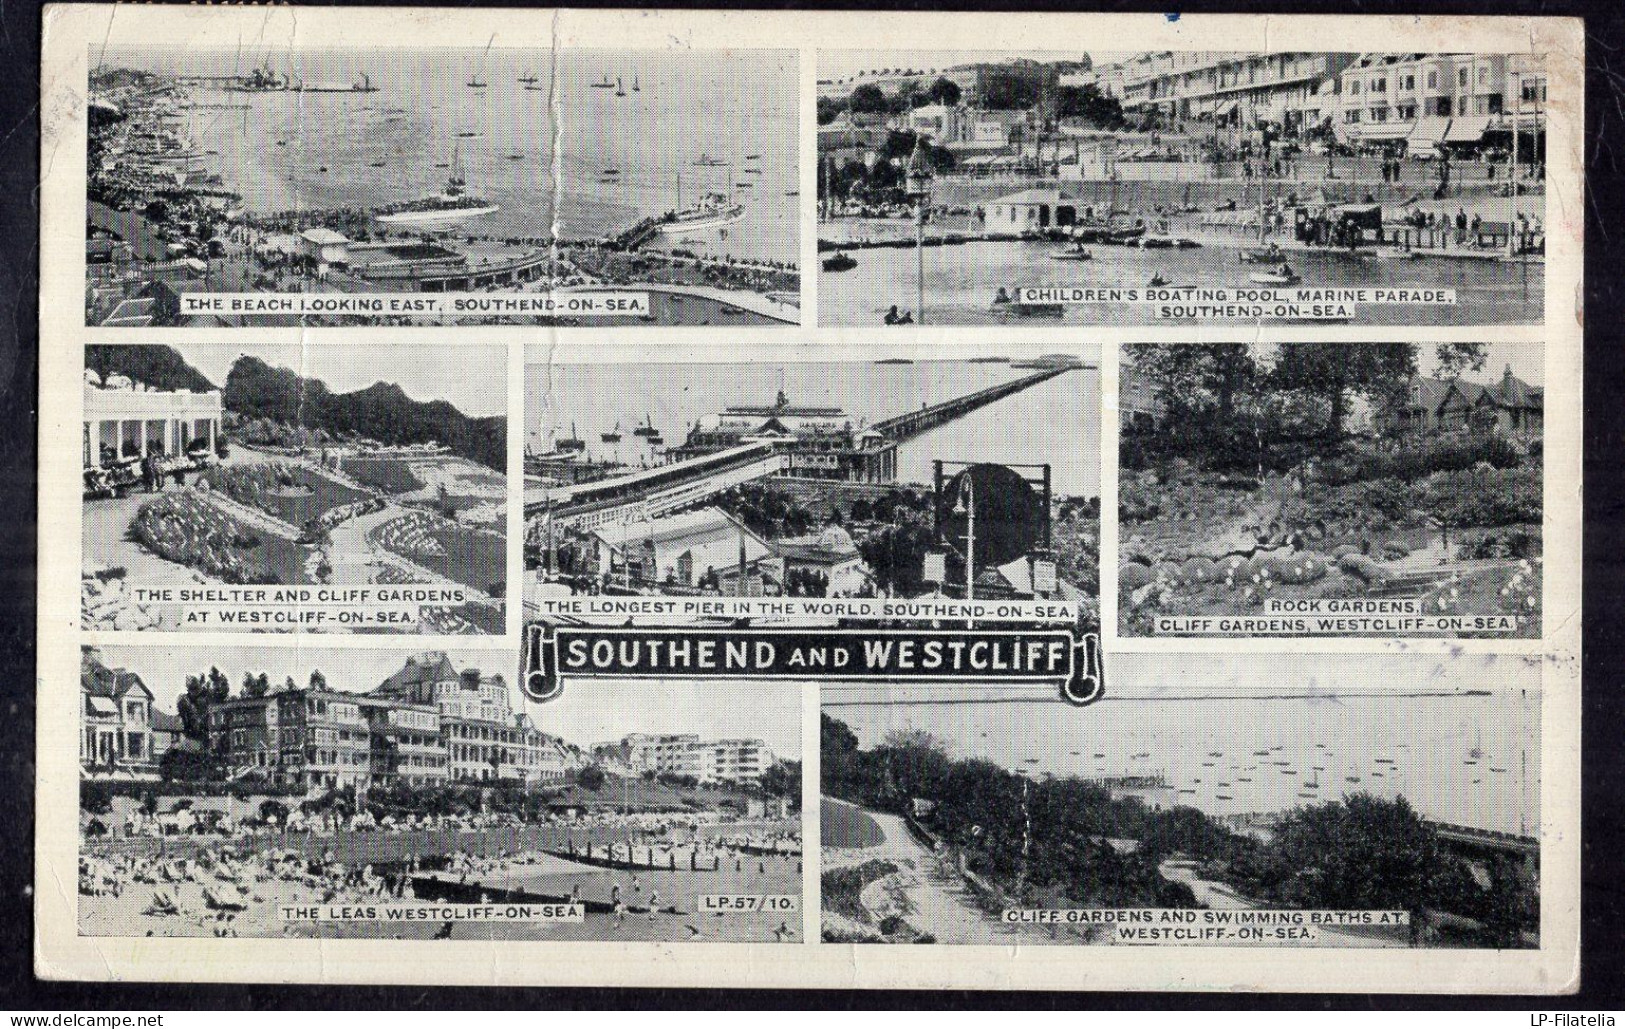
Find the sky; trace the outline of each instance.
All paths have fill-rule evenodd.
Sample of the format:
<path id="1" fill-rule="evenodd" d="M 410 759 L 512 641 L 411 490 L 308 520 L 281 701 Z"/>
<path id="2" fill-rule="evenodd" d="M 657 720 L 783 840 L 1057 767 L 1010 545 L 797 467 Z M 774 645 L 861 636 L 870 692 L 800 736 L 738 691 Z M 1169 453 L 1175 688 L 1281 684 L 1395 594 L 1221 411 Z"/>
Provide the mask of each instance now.
<path id="1" fill-rule="evenodd" d="M 999 63 L 1020 59 L 1044 62 L 1078 60 L 1087 55 L 1086 51 L 1025 52 L 999 51 L 893 50 L 877 51 L 850 50 L 822 50 L 817 57 L 817 78 L 821 80 L 846 78 L 859 72 L 887 68 L 946 69 L 954 66 L 977 63 Z M 1114 59 L 1117 55 L 1101 53 L 1093 56 L 1094 60 L 1102 62 Z"/>
<path id="2" fill-rule="evenodd" d="M 509 682 L 516 711 L 523 705 L 539 729 L 584 747 L 634 733 L 693 733 L 705 738 L 760 738 L 779 757 L 798 761 L 800 754 L 801 687 L 795 684 L 759 683 L 660 683 L 569 681 L 561 698 L 546 704 L 523 702 L 517 687 L 518 657 L 510 650 L 447 650 L 455 669 L 478 668 L 488 674 L 500 673 Z M 291 676 L 299 686 L 307 685 L 313 669 L 321 669 L 331 690 L 360 693 L 370 691 L 403 666 L 408 656 L 422 654 L 422 648 L 385 650 L 327 649 L 307 645 L 296 648 L 210 646 L 206 649 L 144 646 L 99 648 L 103 665 L 135 672 L 152 692 L 159 709 L 173 713 L 187 676 L 206 673 L 212 665 L 228 675 L 234 697 L 238 692 L 245 672 L 267 672 L 275 687 Z"/>
<path id="3" fill-rule="evenodd" d="M 243 354 L 259 357 L 271 366 L 290 368 L 305 377 L 323 380 L 333 392 L 350 393 L 382 381 L 396 383 L 415 401 L 447 400 L 469 417 L 507 415 L 507 350 L 501 345 L 437 342 L 421 344 L 294 344 L 280 345 L 178 341 L 168 344 L 217 386 L 223 386 L 232 364 Z"/>
<path id="4" fill-rule="evenodd" d="M 612 741 L 630 733 L 698 734 L 702 739 L 735 738 L 760 738 L 780 759 L 799 760 L 802 687 L 795 683 L 763 682 L 695 682 L 669 683 L 568 680 L 559 700 L 529 707 L 538 728 L 581 745 Z"/>
<path id="5" fill-rule="evenodd" d="M 1484 343 L 1486 358 L 1482 370 L 1465 372 L 1464 378 L 1469 381 L 1487 385 L 1500 380 L 1506 367 L 1510 365 L 1514 375 L 1531 385 L 1543 385 L 1544 379 L 1545 346 L 1539 343 Z M 1421 374 L 1430 376 L 1437 375 L 1437 343 L 1418 343 L 1418 369 Z"/>

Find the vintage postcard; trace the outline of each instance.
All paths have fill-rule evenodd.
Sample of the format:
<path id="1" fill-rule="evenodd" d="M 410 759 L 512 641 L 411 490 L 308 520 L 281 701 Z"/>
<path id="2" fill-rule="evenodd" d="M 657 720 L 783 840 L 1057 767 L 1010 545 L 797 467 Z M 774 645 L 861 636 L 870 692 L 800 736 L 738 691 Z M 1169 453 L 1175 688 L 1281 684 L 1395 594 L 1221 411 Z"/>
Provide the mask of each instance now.
<path id="1" fill-rule="evenodd" d="M 809 988 L 1566 993 L 1578 985 L 1582 31 L 1568 20 L 1257 16 L 153 6 L 52 6 L 45 23 L 41 418 L 36 971 L 46 979 Z"/>

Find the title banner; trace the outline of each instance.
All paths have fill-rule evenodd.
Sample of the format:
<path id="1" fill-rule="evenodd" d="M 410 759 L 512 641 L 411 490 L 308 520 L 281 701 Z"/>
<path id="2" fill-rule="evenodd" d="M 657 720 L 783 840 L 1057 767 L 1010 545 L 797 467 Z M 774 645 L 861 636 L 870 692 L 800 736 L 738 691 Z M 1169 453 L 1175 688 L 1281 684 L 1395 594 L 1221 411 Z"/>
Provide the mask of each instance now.
<path id="1" fill-rule="evenodd" d="M 665 679 L 729 678 L 777 680 L 814 678 L 847 682 L 1020 685 L 1056 685 L 1063 700 L 1080 706 L 1098 700 L 1103 690 L 1098 634 L 1080 634 L 1070 629 L 936 631 L 880 629 L 840 629 L 828 630 L 589 627 L 532 623 L 526 628 L 523 682 L 527 695 L 540 702 L 557 698 L 568 678 Z"/>

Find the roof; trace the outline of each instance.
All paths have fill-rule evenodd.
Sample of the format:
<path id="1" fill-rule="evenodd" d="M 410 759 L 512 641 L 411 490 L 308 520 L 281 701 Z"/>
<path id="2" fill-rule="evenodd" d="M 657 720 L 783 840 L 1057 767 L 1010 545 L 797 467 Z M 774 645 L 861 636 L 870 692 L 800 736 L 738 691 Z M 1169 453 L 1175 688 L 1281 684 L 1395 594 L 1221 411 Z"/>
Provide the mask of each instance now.
<path id="1" fill-rule="evenodd" d="M 629 543 L 649 543 L 657 546 L 675 544 L 696 545 L 727 538 L 734 538 L 743 533 L 747 540 L 766 550 L 765 541 L 721 508 L 708 507 L 645 522 L 611 523 L 596 527 L 595 534 L 613 547 L 622 547 Z"/>
<path id="2" fill-rule="evenodd" d="M 176 734 L 184 733 L 184 722 L 176 715 L 154 708 L 150 714 L 149 722 L 152 729 L 157 732 L 166 732 Z"/>
<path id="3" fill-rule="evenodd" d="M 123 669 L 110 669 L 93 656 L 87 655 L 82 661 L 81 676 L 82 690 L 91 696 L 117 699 L 134 690 L 138 690 L 151 700 L 152 694 L 137 674 Z"/>
<path id="4" fill-rule="evenodd" d="M 1431 411 L 1437 409 L 1447 396 L 1453 381 L 1422 376 L 1414 376 L 1411 381 L 1411 389 L 1407 396 L 1406 405 L 1420 405 Z"/>
<path id="5" fill-rule="evenodd" d="M 304 239 L 319 245 L 344 244 L 350 242 L 347 237 L 333 230 L 320 227 L 305 229 L 301 234 Z"/>
<path id="6" fill-rule="evenodd" d="M 1079 198 L 1060 190 L 1034 188 L 997 198 L 988 203 L 995 204 L 1022 204 L 1057 203 L 1063 201 L 1074 201 Z"/>
<path id="7" fill-rule="evenodd" d="M 380 690 L 417 684 L 460 680 L 460 674 L 453 666 L 444 652 L 431 651 L 420 655 L 409 656 L 401 669 L 387 678 L 380 686 Z"/>

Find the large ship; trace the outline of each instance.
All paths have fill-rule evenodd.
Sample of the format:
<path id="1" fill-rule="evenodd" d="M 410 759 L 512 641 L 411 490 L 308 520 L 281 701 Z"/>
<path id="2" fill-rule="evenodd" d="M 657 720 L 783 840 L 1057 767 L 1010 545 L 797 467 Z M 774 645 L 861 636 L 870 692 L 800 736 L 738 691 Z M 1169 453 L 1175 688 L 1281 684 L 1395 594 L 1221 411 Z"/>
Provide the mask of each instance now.
<path id="1" fill-rule="evenodd" d="M 371 93 L 378 92 L 378 88 L 371 84 L 370 77 L 363 72 L 358 79 L 351 83 L 333 82 L 300 82 L 295 91 L 305 93 Z"/>
<path id="2" fill-rule="evenodd" d="M 388 206 L 374 211 L 374 216 L 380 223 L 396 225 L 430 224 L 464 220 L 498 211 L 498 205 L 466 194 L 466 182 L 461 171 L 460 156 L 454 147 L 452 169 L 444 192 L 440 195 Z"/>
<path id="3" fill-rule="evenodd" d="M 715 229 L 740 221 L 745 215 L 745 206 L 732 201 L 721 193 L 709 192 L 704 194 L 696 205 L 668 214 L 657 226 L 657 231 L 666 235 L 678 235 Z"/>

